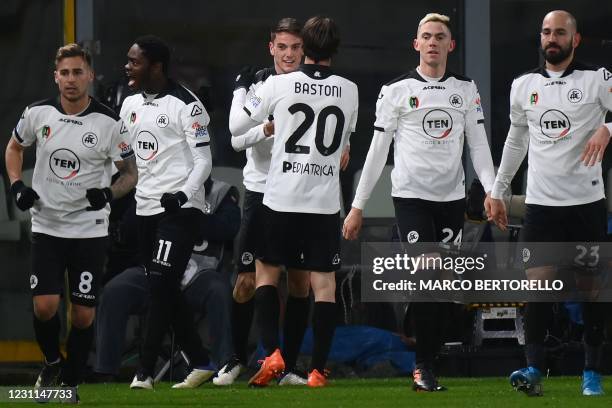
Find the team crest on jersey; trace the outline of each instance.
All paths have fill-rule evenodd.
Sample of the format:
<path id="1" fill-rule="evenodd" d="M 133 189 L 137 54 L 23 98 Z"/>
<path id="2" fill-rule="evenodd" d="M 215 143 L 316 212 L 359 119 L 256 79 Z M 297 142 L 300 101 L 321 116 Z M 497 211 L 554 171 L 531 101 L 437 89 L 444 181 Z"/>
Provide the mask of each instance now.
<path id="1" fill-rule="evenodd" d="M 419 99 L 415 96 L 411 97 L 410 96 L 409 102 L 409 106 L 413 109 L 414 109 L 418 108 L 419 104 Z"/>
<path id="2" fill-rule="evenodd" d="M 532 105 L 536 105 L 538 101 L 539 97 L 537 91 L 536 93 L 535 91 L 531 93 L 530 98 L 530 104 Z"/>
<path id="3" fill-rule="evenodd" d="M 83 145 L 88 148 L 92 148 L 96 146 L 98 142 L 98 137 L 92 132 L 87 132 L 87 133 L 83 135 L 82 140 Z"/>
<path id="4" fill-rule="evenodd" d="M 440 109 L 435 109 L 428 112 L 423 119 L 422 124 L 424 132 L 431 138 L 440 140 L 448 137 L 452 130 L 453 126 L 453 119 L 449 113 Z"/>
<path id="5" fill-rule="evenodd" d="M 551 139 L 558 139 L 566 136 L 571 128 L 571 124 L 567 115 L 560 111 L 555 109 L 545 111 L 540 120 L 540 125 L 542 134 Z"/>
<path id="6" fill-rule="evenodd" d="M 197 105 L 194 105 L 191 112 L 191 117 L 194 117 L 199 115 L 202 114 L 203 111 L 201 107 Z"/>
<path id="7" fill-rule="evenodd" d="M 63 180 L 69 180 L 75 177 L 78 173 L 80 169 L 80 161 L 77 155 L 69 149 L 62 148 L 56 150 L 50 155 L 49 164 L 51 171 L 59 178 Z"/>
<path id="8" fill-rule="evenodd" d="M 159 147 L 158 142 L 156 138 L 151 132 L 145 131 L 141 131 L 137 137 L 137 156 L 141 159 L 146 161 L 150 160 L 156 156 Z"/>
<path id="9" fill-rule="evenodd" d="M 463 101 L 461 96 L 457 94 L 452 94 L 449 99 L 449 102 L 451 106 L 455 108 L 459 108 L 463 105 Z"/>
<path id="10" fill-rule="evenodd" d="M 567 98 L 568 96 L 568 100 L 572 103 L 577 103 L 581 101 L 583 97 L 583 94 L 581 90 L 577 89 L 571 89 L 568 93 Z"/>
<path id="11" fill-rule="evenodd" d="M 136 112 L 132 112 L 130 116 L 130 123 L 132 124 L 136 122 L 136 117 L 137 119 Z"/>
<path id="12" fill-rule="evenodd" d="M 165 114 L 161 114 L 157 117 L 156 122 L 157 126 L 161 128 L 163 128 L 167 127 L 169 123 L 169 119 L 167 115 Z"/>
<path id="13" fill-rule="evenodd" d="M 38 279 L 36 275 L 31 275 L 30 278 L 30 286 L 32 290 L 38 285 Z"/>
<path id="14" fill-rule="evenodd" d="M 43 126 L 41 133 L 43 138 L 46 139 L 50 138 L 51 134 L 51 129 L 49 126 L 45 125 L 46 126 Z"/>

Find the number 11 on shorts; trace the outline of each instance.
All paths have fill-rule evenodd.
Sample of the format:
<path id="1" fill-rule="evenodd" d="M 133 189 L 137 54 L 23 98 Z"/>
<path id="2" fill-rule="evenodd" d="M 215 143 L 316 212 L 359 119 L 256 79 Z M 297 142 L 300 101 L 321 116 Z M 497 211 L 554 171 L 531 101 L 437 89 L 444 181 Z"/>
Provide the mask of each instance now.
<path id="1" fill-rule="evenodd" d="M 156 258 L 156 259 L 160 261 L 167 262 L 171 246 L 172 246 L 172 242 L 170 241 L 163 240 L 159 240 L 159 244 L 158 251 Z M 164 246 L 165 246 L 165 250 L 163 256 L 163 260 L 161 257 Z"/>

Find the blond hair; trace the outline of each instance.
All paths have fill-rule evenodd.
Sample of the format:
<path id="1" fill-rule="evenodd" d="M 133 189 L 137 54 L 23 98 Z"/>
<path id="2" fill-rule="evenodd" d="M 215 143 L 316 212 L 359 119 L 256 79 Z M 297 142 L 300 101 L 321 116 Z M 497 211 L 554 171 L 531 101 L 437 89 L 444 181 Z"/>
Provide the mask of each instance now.
<path id="1" fill-rule="evenodd" d="M 442 14 L 436 13 L 429 13 L 423 17 L 418 24 L 417 33 L 418 35 L 418 31 L 423 24 L 430 22 L 439 22 L 443 24 L 451 31 L 450 22 L 450 18 L 447 16 Z"/>

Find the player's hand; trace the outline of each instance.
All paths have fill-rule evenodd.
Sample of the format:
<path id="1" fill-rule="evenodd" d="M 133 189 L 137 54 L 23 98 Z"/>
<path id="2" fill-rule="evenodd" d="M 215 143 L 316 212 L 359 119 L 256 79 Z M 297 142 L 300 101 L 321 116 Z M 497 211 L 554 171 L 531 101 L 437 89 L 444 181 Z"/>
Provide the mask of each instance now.
<path id="1" fill-rule="evenodd" d="M 274 135 L 274 121 L 268 121 L 270 122 L 266 122 L 263 127 L 264 135 L 267 137 Z"/>
<path id="2" fill-rule="evenodd" d="M 244 88 L 248 91 L 251 85 L 253 84 L 257 70 L 257 68 L 253 66 L 244 66 L 241 70 L 237 76 L 235 82 L 234 91 L 240 88 Z"/>
<path id="3" fill-rule="evenodd" d="M 161 205 L 167 213 L 172 213 L 178 211 L 179 208 L 187 202 L 187 196 L 181 191 L 174 193 L 164 193 L 160 200 Z"/>
<path id="4" fill-rule="evenodd" d="M 611 136 L 606 126 L 600 126 L 590 138 L 586 144 L 582 154 L 580 160 L 586 166 L 592 166 L 599 162 L 601 162 L 606 148 L 609 143 Z"/>
<path id="5" fill-rule="evenodd" d="M 86 196 L 91 206 L 86 207 L 86 211 L 96 211 L 101 209 L 105 207 L 107 203 L 113 199 L 113 195 L 111 189 L 108 187 L 102 189 L 96 188 L 86 189 Z"/>
<path id="6" fill-rule="evenodd" d="M 361 209 L 356 208 L 352 207 L 345 219 L 343 226 L 343 237 L 348 240 L 353 240 L 357 239 L 362 225 L 363 218 Z"/>
<path id="7" fill-rule="evenodd" d="M 341 156 L 340 163 L 340 167 L 343 172 L 348 166 L 350 158 L 350 145 L 347 145 L 344 150 Z"/>
<path id="8" fill-rule="evenodd" d="M 507 217 L 506 208 L 503 200 L 497 199 L 492 198 L 489 193 L 484 201 L 485 211 L 487 216 L 487 220 L 491 222 L 495 223 L 500 230 L 505 231 L 507 227 L 508 222 Z"/>
<path id="9" fill-rule="evenodd" d="M 17 180 L 11 185 L 10 189 L 15 199 L 16 205 L 21 211 L 25 211 L 29 209 L 33 206 L 34 202 L 40 198 L 36 191 L 29 187 L 24 184 L 22 180 Z"/>

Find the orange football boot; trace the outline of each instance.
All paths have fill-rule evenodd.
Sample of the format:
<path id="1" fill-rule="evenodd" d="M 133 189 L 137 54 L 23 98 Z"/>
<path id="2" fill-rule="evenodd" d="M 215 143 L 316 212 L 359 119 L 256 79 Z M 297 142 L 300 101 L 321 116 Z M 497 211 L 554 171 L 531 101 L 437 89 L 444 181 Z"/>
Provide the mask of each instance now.
<path id="1" fill-rule="evenodd" d="M 273 353 L 262 361 L 259 371 L 249 380 L 248 385 L 255 387 L 265 387 L 274 378 L 278 377 L 285 370 L 285 364 L 279 349 L 276 349 Z"/>

